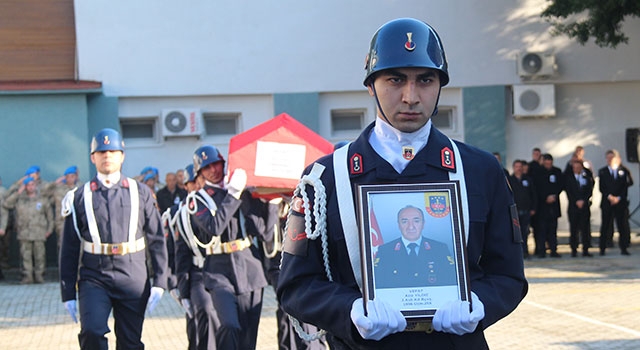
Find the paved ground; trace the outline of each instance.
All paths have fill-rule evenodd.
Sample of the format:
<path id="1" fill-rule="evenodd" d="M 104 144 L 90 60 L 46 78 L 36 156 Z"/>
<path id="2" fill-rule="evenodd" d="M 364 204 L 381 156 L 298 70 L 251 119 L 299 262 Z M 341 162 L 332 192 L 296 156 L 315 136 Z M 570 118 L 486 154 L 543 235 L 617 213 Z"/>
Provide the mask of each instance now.
<path id="1" fill-rule="evenodd" d="M 526 261 L 526 272 L 530 285 L 529 294 L 515 312 L 486 331 L 491 349 L 640 349 L 640 255 L 640 236 L 632 233 L 631 257 L 621 257 L 618 249 L 610 248 L 605 257 L 583 258 L 570 258 L 567 245 L 562 245 L 560 251 L 564 256 L 559 259 L 534 259 Z M 55 270 L 49 270 L 47 278 L 48 283 L 37 285 L 18 285 L 17 271 L 9 271 L 6 280 L 0 283 L 0 349 L 77 349 L 78 325 L 71 322 L 60 301 Z M 149 316 L 145 322 L 143 340 L 148 349 L 186 349 L 185 325 L 181 310 L 173 300 L 165 294 L 154 314 Z M 259 332 L 258 349 L 277 349 L 275 325 L 275 301 L 273 291 L 267 288 Z M 109 333 L 110 345 L 114 349 L 114 335 Z M 560 240 L 566 242 L 566 236 Z"/>

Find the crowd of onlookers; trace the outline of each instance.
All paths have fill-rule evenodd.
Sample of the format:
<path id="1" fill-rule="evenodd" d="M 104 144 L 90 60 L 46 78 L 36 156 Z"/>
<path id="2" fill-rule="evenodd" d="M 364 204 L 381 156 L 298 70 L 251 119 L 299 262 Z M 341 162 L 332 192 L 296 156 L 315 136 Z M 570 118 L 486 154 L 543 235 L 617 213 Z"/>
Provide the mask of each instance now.
<path id="1" fill-rule="evenodd" d="M 558 242 L 557 235 L 558 219 L 561 215 L 560 193 L 564 191 L 568 199 L 567 210 L 570 235 L 569 242 L 572 257 L 577 257 L 579 246 L 583 257 L 593 257 L 590 251 L 592 238 L 591 229 L 591 208 L 596 176 L 599 178 L 599 191 L 603 195 L 600 203 L 601 221 L 598 249 L 600 255 L 605 255 L 607 248 L 613 247 L 614 221 L 619 235 L 618 244 L 622 255 L 629 255 L 630 236 L 628 188 L 633 185 L 631 173 L 622 163 L 619 152 L 613 149 L 605 152 L 607 165 L 596 171 L 591 162 L 584 158 L 584 147 L 578 146 L 563 170 L 556 166 L 552 155 L 547 153 L 543 154 L 539 148 L 533 148 L 531 161 L 517 159 L 513 163 L 513 173 L 509 174 L 505 171 L 514 195 L 521 231 L 524 257 L 528 258 L 531 252 L 526 242 L 532 230 L 535 244 L 533 254 L 541 259 L 547 256 L 557 258 L 561 257 L 557 250 Z"/>

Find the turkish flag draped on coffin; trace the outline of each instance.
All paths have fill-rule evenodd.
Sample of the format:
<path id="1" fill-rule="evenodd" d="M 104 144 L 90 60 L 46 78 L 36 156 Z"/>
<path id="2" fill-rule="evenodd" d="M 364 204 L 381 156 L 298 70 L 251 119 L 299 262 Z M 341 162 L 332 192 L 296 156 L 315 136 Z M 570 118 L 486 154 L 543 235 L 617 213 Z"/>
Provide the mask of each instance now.
<path id="1" fill-rule="evenodd" d="M 228 168 L 230 175 L 235 169 L 242 168 L 247 172 L 247 187 L 254 187 L 258 194 L 290 193 L 294 190 L 305 167 L 322 156 L 333 152 L 333 145 L 286 113 L 283 113 L 271 119 L 231 138 L 229 147 Z"/>

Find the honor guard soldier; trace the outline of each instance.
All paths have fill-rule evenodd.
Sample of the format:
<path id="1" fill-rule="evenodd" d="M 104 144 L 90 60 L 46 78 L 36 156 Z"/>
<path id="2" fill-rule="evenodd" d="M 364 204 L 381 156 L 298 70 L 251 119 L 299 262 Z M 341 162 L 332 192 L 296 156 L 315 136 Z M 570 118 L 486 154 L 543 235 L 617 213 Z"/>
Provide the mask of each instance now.
<path id="1" fill-rule="evenodd" d="M 252 238 L 245 235 L 241 227 L 241 206 L 245 214 L 252 202 L 251 193 L 244 191 L 247 179 L 245 170 L 237 169 L 229 177 L 229 181 L 225 181 L 225 160 L 216 148 L 208 144 L 197 149 L 194 154 L 194 171 L 204 179 L 203 191 L 199 191 L 195 202 L 188 197 L 187 206 L 191 212 L 190 218 L 198 245 L 205 248 L 206 258 L 203 270 L 206 288 L 211 294 L 212 301 L 220 322 L 216 337 L 218 349 L 255 349 L 262 302 L 263 289 L 267 284 L 261 264 L 251 250 Z"/>
<path id="2" fill-rule="evenodd" d="M 292 201 L 285 239 L 277 296 L 284 310 L 293 317 L 324 329 L 331 349 L 488 349 L 483 331 L 514 310 L 527 292 L 527 284 L 524 274 L 520 233 L 517 227 L 517 212 L 501 166 L 491 154 L 463 143 L 451 140 L 433 126 L 430 117 L 437 113 L 437 103 L 441 90 L 449 81 L 446 58 L 440 38 L 432 27 L 419 20 L 404 18 L 387 22 L 374 34 L 366 64 L 366 75 L 364 83 L 377 105 L 377 118 L 354 142 L 320 159 L 306 169 Z M 388 303 L 379 299 L 367 300 L 366 315 L 363 300 L 357 223 L 355 219 L 354 190 L 358 184 L 384 184 L 438 182 L 459 181 L 465 227 L 471 303 L 452 294 L 452 300 L 439 307 L 433 317 L 433 331 L 405 331 L 407 324 L 403 314 Z"/>
<path id="3" fill-rule="evenodd" d="M 116 347 L 120 349 L 144 349 L 141 338 L 145 309 L 153 310 L 167 287 L 167 254 L 161 221 L 152 192 L 145 186 L 136 181 L 121 174 L 121 167 L 124 160 L 124 144 L 119 133 L 111 129 L 103 129 L 94 136 L 91 143 L 91 160 L 97 170 L 97 176 L 80 188 L 71 192 L 65 197 L 63 207 L 66 217 L 62 238 L 59 268 L 62 300 L 73 321 L 77 322 L 76 314 L 79 307 L 81 328 L 78 338 L 81 349 L 108 349 L 108 342 L 105 334 L 110 331 L 107 321 L 112 311 L 115 323 Z M 149 276 L 147 270 L 149 264 L 154 274 Z M 76 307 L 76 292 L 78 302 Z"/>
<path id="4" fill-rule="evenodd" d="M 171 229 L 175 246 L 175 271 L 181 304 L 187 315 L 187 331 L 189 342 L 189 349 L 205 350 L 210 349 L 216 349 L 216 343 L 215 332 L 219 323 L 213 304 L 211 295 L 205 288 L 203 270 L 206 253 L 205 249 L 197 245 L 190 220 L 190 214 L 186 206 L 187 199 L 169 208 L 171 217 Z M 215 208 L 205 191 L 200 192 L 200 197 L 196 197 L 196 192 L 201 190 L 200 182 L 195 173 L 193 163 L 185 167 L 185 186 L 195 209 L 195 199 L 204 197 L 206 205 Z"/>

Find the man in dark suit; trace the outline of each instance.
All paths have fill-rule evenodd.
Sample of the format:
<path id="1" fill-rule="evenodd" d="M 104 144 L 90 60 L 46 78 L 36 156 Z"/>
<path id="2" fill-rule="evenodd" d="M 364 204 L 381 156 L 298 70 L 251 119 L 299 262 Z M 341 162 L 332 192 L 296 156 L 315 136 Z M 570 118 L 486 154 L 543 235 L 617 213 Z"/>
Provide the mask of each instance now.
<path id="1" fill-rule="evenodd" d="M 607 241 L 611 239 L 613 232 L 612 228 L 614 217 L 619 234 L 619 245 L 622 255 L 630 255 L 628 248 L 630 244 L 629 210 L 628 187 L 632 186 L 633 182 L 630 171 L 626 167 L 621 164 L 621 158 L 619 152 L 615 149 L 606 151 L 607 166 L 600 169 L 598 173 L 600 181 L 599 189 L 602 194 L 601 207 L 602 221 L 601 219 L 600 240 L 599 244 L 600 250 L 600 255 L 605 255 L 605 251 L 607 246 Z"/>
<path id="2" fill-rule="evenodd" d="M 444 243 L 426 238 L 422 234 L 424 226 L 424 214 L 421 209 L 413 206 L 407 206 L 398 211 L 398 226 L 403 236 L 379 247 L 375 261 L 375 287 L 381 288 L 417 287 L 428 286 L 454 285 L 456 281 L 454 260 L 450 253 L 448 246 Z"/>
<path id="3" fill-rule="evenodd" d="M 590 208 L 594 182 L 591 172 L 585 169 L 581 160 L 574 160 L 571 164 L 572 171 L 566 175 L 566 191 L 569 202 L 568 207 L 568 216 L 570 228 L 570 244 L 572 251 L 572 257 L 577 257 L 577 248 L 581 240 L 583 249 L 582 256 L 589 257 L 593 256 L 588 251 L 591 245 Z"/>
<path id="4" fill-rule="evenodd" d="M 557 223 L 558 219 L 561 215 L 559 198 L 559 194 L 564 190 L 564 176 L 561 170 L 553 165 L 553 157 L 549 154 L 543 154 L 543 166 L 537 179 L 535 184 L 538 192 L 538 208 L 536 211 L 536 216 L 538 220 L 538 226 L 534 233 L 536 245 L 536 256 L 543 258 L 546 256 L 546 251 L 547 245 L 550 252 L 550 256 L 557 258 L 562 257 L 557 251 Z"/>
<path id="5" fill-rule="evenodd" d="M 530 229 L 531 218 L 535 213 L 537 205 L 537 195 L 535 187 L 531 178 L 523 172 L 524 165 L 527 164 L 525 160 L 515 160 L 513 163 L 513 174 L 508 178 L 513 192 L 513 196 L 518 210 L 518 215 L 520 226 L 520 230 L 522 238 L 523 256 L 527 259 L 529 256 L 528 243 L 529 227 Z"/>

